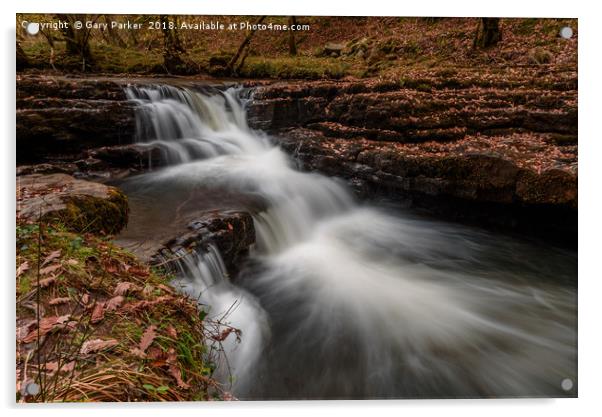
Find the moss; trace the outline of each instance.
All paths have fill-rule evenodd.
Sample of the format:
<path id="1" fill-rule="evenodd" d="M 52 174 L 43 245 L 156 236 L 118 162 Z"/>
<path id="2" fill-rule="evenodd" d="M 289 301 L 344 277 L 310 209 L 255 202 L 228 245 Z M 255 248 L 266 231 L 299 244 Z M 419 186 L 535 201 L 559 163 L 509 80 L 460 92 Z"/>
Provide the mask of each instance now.
<path id="1" fill-rule="evenodd" d="M 45 222 L 57 221 L 64 225 L 67 229 L 76 232 L 84 232 L 100 234 L 116 234 L 127 225 L 129 212 L 129 209 L 127 197 L 119 190 L 115 188 L 109 188 L 109 198 L 104 199 L 91 196 L 73 196 L 64 201 L 66 205 L 65 209 L 50 213 L 43 218 Z"/>
<path id="2" fill-rule="evenodd" d="M 351 73 L 351 63 L 340 59 L 332 58 L 320 58 L 301 56 L 296 57 L 269 58 L 249 57 L 241 69 L 239 75 L 248 78 L 269 78 L 292 79 L 311 79 L 334 78 L 341 78 Z"/>

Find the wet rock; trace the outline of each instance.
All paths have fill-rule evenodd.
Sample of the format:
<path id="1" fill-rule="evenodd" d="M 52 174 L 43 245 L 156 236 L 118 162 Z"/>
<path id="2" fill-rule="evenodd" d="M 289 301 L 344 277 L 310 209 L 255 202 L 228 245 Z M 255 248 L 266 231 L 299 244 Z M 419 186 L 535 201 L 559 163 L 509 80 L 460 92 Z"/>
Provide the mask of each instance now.
<path id="1" fill-rule="evenodd" d="M 473 85 L 462 78 L 458 78 L 453 91 L 448 88 L 454 85 L 453 79 L 447 79 L 444 84 L 439 78 L 424 78 L 423 83 L 409 82 L 378 82 L 374 81 L 350 82 L 316 82 L 297 85 L 279 83 L 258 88 L 249 107 L 250 121 L 253 126 L 272 130 L 297 126 L 304 127 L 312 123 L 336 123 L 353 128 L 373 129 L 396 133 L 399 141 L 450 140 L 461 138 L 463 134 L 488 133 L 497 129 L 525 130 L 544 133 L 551 133 L 575 136 L 577 131 L 577 115 L 576 92 L 569 87 L 560 92 L 547 89 L 527 88 L 505 88 L 500 80 L 498 89 L 495 80 L 484 81 L 490 88 Z"/>
<path id="2" fill-rule="evenodd" d="M 22 165 L 16 167 L 16 175 L 18 176 L 22 175 L 37 174 L 52 174 L 56 173 L 71 174 L 79 170 L 77 164 L 68 162 L 55 162 L 53 163 L 46 163 L 30 165 Z"/>
<path id="3" fill-rule="evenodd" d="M 122 84 L 112 81 L 89 79 L 71 79 L 63 77 L 35 76 L 17 76 L 17 109 L 16 118 L 17 162 L 40 162 L 49 157 L 61 157 L 77 155 L 88 149 L 104 146 L 131 143 L 135 130 L 134 106 L 126 100 Z"/>
<path id="4" fill-rule="evenodd" d="M 183 255 L 191 252 L 207 250 L 207 245 L 212 244 L 216 246 L 231 277 L 235 276 L 242 261 L 248 254 L 250 248 L 255 242 L 255 231 L 252 218 L 249 213 L 241 211 L 213 211 L 203 214 L 197 219 L 188 224 L 188 231 L 164 243 L 162 248 L 151 258 L 151 263 L 165 266 L 176 269 L 174 262 Z"/>
<path id="5" fill-rule="evenodd" d="M 129 145 L 111 146 L 94 149 L 88 152 L 88 157 L 100 161 L 104 166 L 111 167 L 128 168 L 141 170 L 145 170 L 158 167 L 164 165 L 165 159 L 159 146 L 153 146 L 138 144 L 131 144 Z"/>
<path id="6" fill-rule="evenodd" d="M 403 143 L 369 139 L 360 136 L 338 137 L 327 136 L 319 130 L 297 128 L 282 131 L 277 135 L 280 145 L 297 159 L 303 169 L 345 179 L 360 196 L 367 199 L 383 195 L 389 199 L 398 200 L 431 213 L 455 219 L 472 220 L 477 219 L 479 224 L 492 224 L 546 236 L 558 233 L 554 238 L 575 238 L 577 223 L 577 146 L 550 146 L 548 135 L 516 134 L 505 136 L 469 136 L 461 140 L 440 142 Z"/>
<path id="7" fill-rule="evenodd" d="M 127 225 L 129 211 L 127 198 L 121 191 L 116 188 L 93 182 L 77 179 L 69 175 L 57 173 L 48 175 L 36 174 L 17 176 L 17 220 L 27 222 L 58 222 L 64 225 L 67 229 L 77 232 L 85 232 L 101 234 L 115 234 Z"/>
<path id="8" fill-rule="evenodd" d="M 323 81 L 299 83 L 280 83 L 258 86 L 249 107 L 250 124 L 273 132 L 280 144 L 298 160 L 302 168 L 344 178 L 362 196 L 384 195 L 388 198 L 398 198 L 436 213 L 476 217 L 489 221 L 531 227 L 530 223 L 560 229 L 566 223 L 574 237 L 576 229 L 577 191 L 577 84 L 575 71 L 555 72 L 533 67 L 510 72 L 485 70 L 481 72 L 459 68 L 417 71 L 407 74 L 400 80 Z M 380 48 L 383 53 L 406 53 L 406 45 L 388 44 L 371 45 L 370 49 Z M 369 50 L 359 39 L 348 50 Z"/>

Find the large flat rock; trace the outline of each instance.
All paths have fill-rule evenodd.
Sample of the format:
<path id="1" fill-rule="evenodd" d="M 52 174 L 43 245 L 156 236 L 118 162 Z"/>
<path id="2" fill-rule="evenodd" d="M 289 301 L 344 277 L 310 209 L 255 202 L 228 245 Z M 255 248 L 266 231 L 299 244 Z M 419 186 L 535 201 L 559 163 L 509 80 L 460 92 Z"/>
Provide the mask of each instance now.
<path id="1" fill-rule="evenodd" d="M 116 188 L 93 182 L 78 179 L 66 174 L 57 173 L 48 175 L 36 174 L 17 176 L 17 221 L 34 223 L 39 221 L 46 222 L 59 222 L 72 231 L 105 234 L 114 234 L 120 231 L 127 223 L 129 210 L 126 196 Z"/>

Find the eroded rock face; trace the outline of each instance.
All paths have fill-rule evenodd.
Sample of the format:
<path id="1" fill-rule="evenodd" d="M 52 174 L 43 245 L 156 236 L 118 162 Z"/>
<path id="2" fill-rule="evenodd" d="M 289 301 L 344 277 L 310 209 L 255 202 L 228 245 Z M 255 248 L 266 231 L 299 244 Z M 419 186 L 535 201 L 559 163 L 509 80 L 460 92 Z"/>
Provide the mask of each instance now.
<path id="1" fill-rule="evenodd" d="M 48 222 L 58 221 L 72 231 L 102 234 L 115 234 L 125 227 L 127 223 L 129 210 L 126 196 L 116 188 L 93 182 L 77 179 L 65 174 L 56 173 L 47 175 L 37 174 L 17 176 L 17 221 L 30 222 L 34 223 L 39 221 Z"/>
<path id="2" fill-rule="evenodd" d="M 402 192 L 416 192 L 434 196 L 441 195 L 477 201 L 510 204 L 514 203 L 521 204 L 560 205 L 572 209 L 577 209 L 577 163 L 566 162 L 576 160 L 576 147 L 569 147 L 559 150 L 546 145 L 546 136 L 532 136 L 527 139 L 522 134 L 505 137 L 468 137 L 460 141 L 423 145 L 382 142 L 361 138 L 348 139 L 327 137 L 314 130 L 300 128 L 282 132 L 281 144 L 305 163 L 304 168 L 325 172 L 331 175 L 360 180 L 374 187 L 382 186 Z"/>
<path id="3" fill-rule="evenodd" d="M 17 77 L 16 126 L 17 150 L 17 161 L 21 163 L 45 161 L 48 157 L 70 158 L 92 148 L 131 143 L 135 128 L 135 117 L 133 104 L 127 101 L 121 84 L 113 81 L 90 79 L 71 79 L 63 77 L 20 75 Z"/>
<path id="4" fill-rule="evenodd" d="M 151 259 L 151 263 L 164 265 L 169 268 L 174 267 L 173 263 L 184 254 L 196 251 L 204 251 L 209 243 L 216 246 L 231 277 L 235 276 L 242 261 L 248 254 L 250 248 L 255 242 L 255 231 L 252 218 L 249 213 L 241 211 L 212 211 L 201 215 L 195 220 L 189 223 L 187 232 L 164 243 L 162 248 Z"/>
<path id="5" fill-rule="evenodd" d="M 402 200 L 436 213 L 477 219 L 524 229 L 533 228 L 568 231 L 575 238 L 577 221 L 577 86 L 575 72 L 550 73 L 531 69 L 499 74 L 493 73 L 478 74 L 456 70 L 444 74 L 433 71 L 409 75 L 407 79 L 396 81 L 369 80 L 365 81 L 324 81 L 293 84 L 281 83 L 258 87 L 249 109 L 250 125 L 269 130 L 276 136 L 278 143 L 301 162 L 302 168 L 344 178 L 364 197 L 380 195 Z"/>
<path id="6" fill-rule="evenodd" d="M 452 140 L 471 134 L 494 134 L 507 131 L 525 131 L 563 135 L 575 143 L 577 132 L 577 105 L 576 74 L 549 76 L 530 73 L 519 75 L 504 74 L 479 78 L 474 75 L 439 75 L 428 72 L 424 74 L 414 74 L 411 79 L 396 81 L 365 80 L 359 81 L 328 81 L 297 83 L 278 83 L 257 88 L 249 110 L 251 124 L 259 128 L 270 129 L 305 127 L 312 123 L 331 122 L 326 126 L 333 136 L 347 135 L 368 136 L 373 139 L 409 142 Z"/>

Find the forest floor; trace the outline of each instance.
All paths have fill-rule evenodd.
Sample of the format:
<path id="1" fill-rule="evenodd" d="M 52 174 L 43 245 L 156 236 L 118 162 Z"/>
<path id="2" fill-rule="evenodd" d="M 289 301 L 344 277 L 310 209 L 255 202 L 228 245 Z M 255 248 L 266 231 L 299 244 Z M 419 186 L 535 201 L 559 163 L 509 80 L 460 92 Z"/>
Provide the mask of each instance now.
<path id="1" fill-rule="evenodd" d="M 559 70 L 577 70 L 577 19 L 501 19 L 502 40 L 496 45 L 486 49 L 475 49 L 473 45 L 478 23 L 477 18 L 398 18 L 394 17 L 354 18 L 297 17 L 298 24 L 309 24 L 310 30 L 298 32 L 296 36 L 297 54 L 293 57 L 289 52 L 287 32 L 271 31 L 257 31 L 251 42 L 248 56 L 236 74 L 242 78 L 306 79 L 381 77 L 396 79 L 404 76 L 408 70 L 456 67 L 478 69 L 482 67 L 549 67 Z M 138 35 L 135 41 L 118 34 L 118 39 L 108 39 L 105 35 L 92 37 L 90 44 L 93 61 L 87 71 L 95 73 L 128 74 L 164 74 L 162 37 L 151 30 Z M 179 32 L 187 74 L 223 76 L 223 66 L 235 53 L 245 36 L 245 32 L 225 34 L 219 31 Z M 65 52 L 65 43 L 55 39 L 53 49 L 44 38 L 27 36 L 20 42 L 29 61 L 29 67 L 49 71 L 81 71 L 81 64 L 68 57 Z M 211 16 L 204 19 L 228 23 L 240 18 L 231 16 Z M 559 37 L 560 28 L 570 26 L 574 34 L 570 40 Z M 283 24 L 287 22 L 287 17 L 269 17 L 266 21 Z"/>

